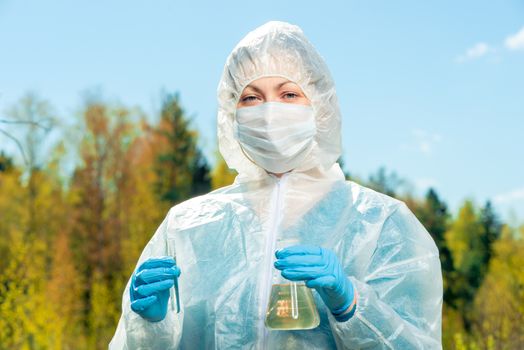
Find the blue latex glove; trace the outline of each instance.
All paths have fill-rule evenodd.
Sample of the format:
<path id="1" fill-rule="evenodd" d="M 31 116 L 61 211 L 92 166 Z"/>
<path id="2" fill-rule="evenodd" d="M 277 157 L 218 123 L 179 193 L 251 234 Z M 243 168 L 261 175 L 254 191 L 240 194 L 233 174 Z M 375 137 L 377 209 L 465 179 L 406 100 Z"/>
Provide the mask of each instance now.
<path id="1" fill-rule="evenodd" d="M 175 261 L 172 257 L 163 257 L 159 258 L 152 258 L 145 261 L 133 274 L 130 289 L 131 309 L 145 319 L 151 322 L 157 322 L 162 320 L 166 317 L 169 295 L 169 289 L 174 286 L 174 280 L 180 276 L 180 269 L 176 266 Z"/>
<path id="2" fill-rule="evenodd" d="M 351 317 L 354 312 L 354 308 L 349 313 L 344 313 L 353 302 L 354 298 L 354 289 L 352 284 L 346 275 L 334 252 L 332 250 L 310 245 L 295 245 L 277 251 L 275 255 L 278 260 L 275 262 L 274 266 L 281 271 L 281 275 L 285 278 L 292 281 L 306 281 L 307 287 L 316 289 L 324 302 L 338 321 L 345 321 Z"/>

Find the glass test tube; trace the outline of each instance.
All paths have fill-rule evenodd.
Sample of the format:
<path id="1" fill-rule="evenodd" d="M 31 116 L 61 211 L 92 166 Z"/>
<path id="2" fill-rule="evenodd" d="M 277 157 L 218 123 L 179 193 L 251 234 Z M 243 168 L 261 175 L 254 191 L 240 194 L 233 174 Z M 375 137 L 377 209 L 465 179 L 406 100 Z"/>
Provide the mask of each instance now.
<path id="1" fill-rule="evenodd" d="M 297 283 L 291 280 L 290 287 L 291 310 L 291 315 L 294 320 L 298 319 L 299 315 L 298 303 L 297 292 Z M 283 240 L 279 240 L 277 247 L 278 249 L 282 249 L 292 245 L 296 245 L 299 241 L 296 239 L 285 239 Z"/>
<path id="2" fill-rule="evenodd" d="M 174 300 L 176 297 L 176 309 L 178 314 L 180 311 L 179 291 L 178 284 L 178 278 L 174 278 L 174 286 L 175 296 L 173 296 L 173 291 L 170 287 L 170 291 L 171 307 L 173 311 L 175 309 Z M 170 252 L 170 246 L 169 246 L 167 238 L 166 239 L 166 250 L 168 255 L 173 257 L 176 266 L 176 253 L 174 252 Z"/>
<path id="3" fill-rule="evenodd" d="M 292 318 L 296 319 L 298 318 L 298 306 L 297 291 L 297 287 L 296 282 L 292 282 L 290 286 L 291 290 L 290 292 L 291 296 Z"/>

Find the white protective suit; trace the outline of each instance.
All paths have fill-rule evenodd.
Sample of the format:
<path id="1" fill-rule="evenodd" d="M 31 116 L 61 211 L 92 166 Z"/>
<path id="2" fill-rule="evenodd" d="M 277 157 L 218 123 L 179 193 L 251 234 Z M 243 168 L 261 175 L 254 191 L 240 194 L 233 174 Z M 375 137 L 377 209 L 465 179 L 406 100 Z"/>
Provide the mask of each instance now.
<path id="1" fill-rule="evenodd" d="M 269 22 L 248 34 L 234 49 L 228 58 L 218 88 L 218 137 L 220 150 L 228 165 L 239 172 L 234 184 L 184 202 L 172 208 L 141 254 L 137 267 L 149 258 L 176 254 L 176 261 L 182 272 L 179 281 L 181 311 L 177 315 L 172 292 L 166 319 L 155 323 L 148 322 L 130 309 L 129 281 L 123 294 L 122 315 L 109 348 L 114 349 L 365 349 L 441 349 L 442 279 L 438 251 L 431 237 L 404 203 L 346 180 L 337 162 L 341 153 L 340 114 L 333 80 L 323 60 L 298 27 L 283 22 Z M 315 112 L 317 130 L 312 151 L 301 166 L 279 178 L 268 174 L 246 158 L 233 134 L 233 122 L 237 102 L 244 87 L 252 81 L 264 76 L 282 76 L 297 83 L 310 100 Z M 334 250 L 358 293 L 357 308 L 353 317 L 345 322 L 337 322 L 314 291 L 315 299 L 321 318 L 320 325 L 313 330 L 289 331 L 268 331 L 264 324 L 274 258 L 275 242 L 278 238 L 298 239 L 301 244 L 312 244 Z"/>

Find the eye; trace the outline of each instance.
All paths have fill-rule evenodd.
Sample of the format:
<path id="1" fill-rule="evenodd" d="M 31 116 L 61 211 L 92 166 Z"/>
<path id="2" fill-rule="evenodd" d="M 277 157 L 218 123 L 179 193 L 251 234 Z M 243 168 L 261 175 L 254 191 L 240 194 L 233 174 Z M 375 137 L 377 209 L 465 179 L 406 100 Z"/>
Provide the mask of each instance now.
<path id="1" fill-rule="evenodd" d="M 299 97 L 299 95 L 293 92 L 287 92 L 283 94 L 283 97 L 286 99 L 294 99 L 298 97 Z"/>
<path id="2" fill-rule="evenodd" d="M 257 98 L 257 97 L 253 95 L 249 95 L 244 97 L 241 99 L 241 102 L 251 102 L 256 100 Z"/>

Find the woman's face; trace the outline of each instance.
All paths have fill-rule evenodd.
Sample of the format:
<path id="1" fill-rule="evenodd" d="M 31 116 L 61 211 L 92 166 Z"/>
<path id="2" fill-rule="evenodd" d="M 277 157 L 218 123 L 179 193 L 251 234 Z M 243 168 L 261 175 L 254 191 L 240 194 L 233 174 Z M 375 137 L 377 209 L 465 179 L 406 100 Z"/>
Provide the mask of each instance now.
<path id="1" fill-rule="evenodd" d="M 306 105 L 310 105 L 310 102 L 301 89 L 297 84 L 283 77 L 262 77 L 252 82 L 246 86 L 241 95 L 237 105 L 237 109 L 240 108 L 254 106 L 268 102 L 280 102 Z"/>

